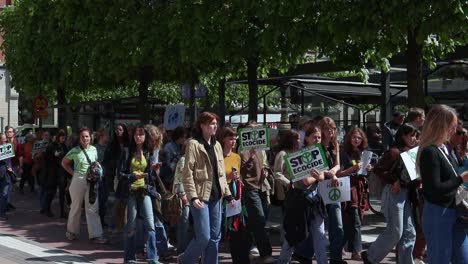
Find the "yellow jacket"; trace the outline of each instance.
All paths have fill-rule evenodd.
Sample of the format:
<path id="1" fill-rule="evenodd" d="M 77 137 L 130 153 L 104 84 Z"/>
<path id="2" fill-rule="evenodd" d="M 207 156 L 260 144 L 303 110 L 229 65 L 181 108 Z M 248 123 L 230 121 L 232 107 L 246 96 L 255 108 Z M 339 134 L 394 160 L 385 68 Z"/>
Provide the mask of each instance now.
<path id="1" fill-rule="evenodd" d="M 191 139 L 186 146 L 185 163 L 182 176 L 182 182 L 188 199 L 190 202 L 193 198 L 197 198 L 203 201 L 209 201 L 213 180 L 212 166 L 210 160 L 203 144 L 201 144 L 197 139 Z M 221 192 L 223 197 L 231 195 L 226 179 L 224 161 L 222 148 L 219 142 L 216 142 L 214 148 L 218 164 L 217 167 Z"/>

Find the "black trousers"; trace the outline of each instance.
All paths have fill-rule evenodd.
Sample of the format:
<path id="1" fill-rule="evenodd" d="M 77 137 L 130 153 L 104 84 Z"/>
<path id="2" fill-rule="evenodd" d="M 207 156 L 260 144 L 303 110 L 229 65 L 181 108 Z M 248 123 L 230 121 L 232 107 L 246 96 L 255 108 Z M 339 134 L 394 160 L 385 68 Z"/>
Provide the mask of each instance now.
<path id="1" fill-rule="evenodd" d="M 35 178 L 36 177 L 32 176 L 32 165 L 28 164 L 23 164 L 23 174 L 21 175 L 20 186 L 19 185 L 20 190 L 23 190 L 25 182 L 27 182 L 30 188 L 31 192 L 34 192 L 35 184 Z"/>

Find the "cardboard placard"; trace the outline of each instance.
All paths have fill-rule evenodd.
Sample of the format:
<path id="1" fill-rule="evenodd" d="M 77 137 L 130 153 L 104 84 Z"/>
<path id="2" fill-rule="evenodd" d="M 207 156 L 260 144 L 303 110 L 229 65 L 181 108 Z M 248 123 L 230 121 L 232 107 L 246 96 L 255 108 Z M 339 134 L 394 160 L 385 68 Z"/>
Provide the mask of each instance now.
<path id="1" fill-rule="evenodd" d="M 36 154 L 45 152 L 46 149 L 49 142 L 40 140 L 42 141 L 38 141 L 34 142 L 34 144 L 32 150 L 32 156 L 34 157 Z"/>
<path id="2" fill-rule="evenodd" d="M 270 143 L 269 128 L 266 126 L 259 126 L 252 128 L 245 128 L 240 130 L 239 135 L 239 148 L 242 153 L 251 149 L 262 150 L 268 150 L 270 147 Z"/>
<path id="3" fill-rule="evenodd" d="M 338 186 L 335 187 L 331 185 L 331 180 L 326 180 L 319 182 L 318 187 L 319 192 L 324 202 L 324 204 L 339 203 L 343 202 L 350 201 L 351 197 L 350 188 L 350 180 L 349 176 L 345 177 L 338 178 Z"/>
<path id="4" fill-rule="evenodd" d="M 184 125 L 185 117 L 185 106 L 183 105 L 168 105 L 167 104 L 166 109 L 164 116 L 164 128 L 167 130 L 173 130 L 178 127 L 182 127 Z"/>
<path id="5" fill-rule="evenodd" d="M 421 177 L 420 176 L 417 172 L 416 169 L 416 159 L 419 146 L 418 146 L 400 154 L 411 180 L 415 180 Z"/>
<path id="6" fill-rule="evenodd" d="M 14 148 L 12 143 L 6 143 L 2 145 L 0 145 L 0 160 L 2 160 L 16 156 L 15 155 L 15 153 Z"/>
<path id="7" fill-rule="evenodd" d="M 329 168 L 325 153 L 323 149 L 321 144 L 317 144 L 306 148 L 304 148 L 298 151 L 284 156 L 284 160 L 290 176 L 293 182 L 295 182 L 305 178 L 309 176 L 311 171 L 315 169 L 319 171 L 328 170 Z"/>

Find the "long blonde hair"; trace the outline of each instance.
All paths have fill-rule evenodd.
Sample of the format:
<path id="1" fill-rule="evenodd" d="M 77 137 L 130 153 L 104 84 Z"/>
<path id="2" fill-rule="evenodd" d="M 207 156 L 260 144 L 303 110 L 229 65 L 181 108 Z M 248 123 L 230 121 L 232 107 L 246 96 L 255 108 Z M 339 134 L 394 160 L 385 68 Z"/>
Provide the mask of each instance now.
<path id="1" fill-rule="evenodd" d="M 427 115 L 421 134 L 420 139 L 416 165 L 419 172 L 419 167 L 420 157 L 422 150 L 426 147 L 430 145 L 440 145 L 446 142 L 448 138 L 449 134 L 450 127 L 453 122 L 457 117 L 455 109 L 446 105 L 434 105 L 430 110 Z"/>
<path id="2" fill-rule="evenodd" d="M 160 149 L 162 144 L 163 138 L 163 136 L 159 129 L 155 126 L 151 124 L 149 124 L 145 126 L 145 128 L 147 131 L 150 138 L 149 143 L 151 152 L 152 151 L 154 151 L 156 149 Z"/>

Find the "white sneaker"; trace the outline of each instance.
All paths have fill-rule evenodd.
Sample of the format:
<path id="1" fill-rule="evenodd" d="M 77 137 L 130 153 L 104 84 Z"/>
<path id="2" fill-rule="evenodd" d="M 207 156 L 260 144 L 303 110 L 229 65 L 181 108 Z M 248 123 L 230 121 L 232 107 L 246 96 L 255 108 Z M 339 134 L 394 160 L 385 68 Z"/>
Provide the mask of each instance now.
<path id="1" fill-rule="evenodd" d="M 414 264 L 424 264 L 426 263 L 422 260 L 418 258 L 415 258 L 414 260 Z"/>
<path id="2" fill-rule="evenodd" d="M 253 247 L 250 251 L 250 255 L 260 256 L 259 255 L 259 251 L 257 247 Z"/>
<path id="3" fill-rule="evenodd" d="M 172 244 L 168 243 L 170 242 L 168 240 L 167 245 L 168 249 L 171 250 L 175 248 Z"/>

